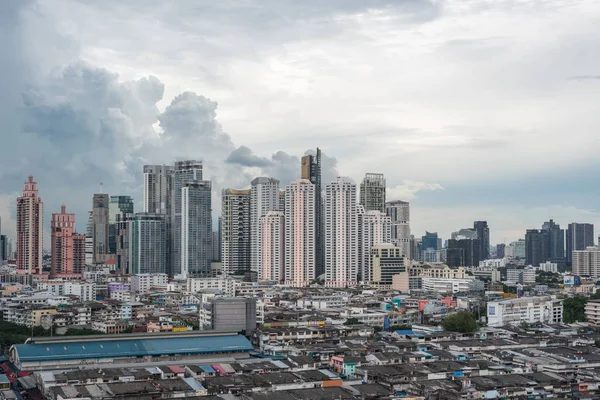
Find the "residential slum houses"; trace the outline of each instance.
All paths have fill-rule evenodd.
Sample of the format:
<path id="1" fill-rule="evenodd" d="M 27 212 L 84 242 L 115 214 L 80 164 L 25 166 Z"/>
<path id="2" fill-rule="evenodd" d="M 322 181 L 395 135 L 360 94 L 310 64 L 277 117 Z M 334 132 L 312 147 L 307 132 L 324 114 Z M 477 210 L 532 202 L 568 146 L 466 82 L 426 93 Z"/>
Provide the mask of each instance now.
<path id="1" fill-rule="evenodd" d="M 574 395 L 580 398 L 600 398 L 600 350 L 593 345 L 600 335 L 588 326 L 539 325 L 535 327 L 483 328 L 476 333 L 466 334 L 448 332 L 420 333 L 408 330 L 378 334 L 364 334 L 369 328 L 360 325 L 333 330 L 326 327 L 304 328 L 289 328 L 272 337 L 273 329 L 258 330 L 253 337 L 256 352 L 246 359 L 222 358 L 165 362 L 153 365 L 144 361 L 134 362 L 119 368 L 97 368 L 92 365 L 68 371 L 37 371 L 29 380 L 44 397 L 54 400 L 79 399 L 158 399 L 180 397 L 210 400 L 270 400 L 407 398 L 414 399 L 564 398 Z M 268 335 L 277 350 L 269 354 L 259 351 L 263 335 Z M 23 389 L 17 380 L 8 389 Z M 303 331 L 306 338 L 299 340 L 295 331 Z M 322 329 L 326 334 L 317 334 Z"/>

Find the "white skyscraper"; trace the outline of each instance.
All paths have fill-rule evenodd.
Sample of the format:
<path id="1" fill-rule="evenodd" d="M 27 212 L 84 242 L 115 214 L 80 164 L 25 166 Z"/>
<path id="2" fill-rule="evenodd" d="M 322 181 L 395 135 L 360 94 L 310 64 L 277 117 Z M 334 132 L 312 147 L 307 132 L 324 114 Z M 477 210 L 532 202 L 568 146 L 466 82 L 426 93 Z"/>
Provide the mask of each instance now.
<path id="1" fill-rule="evenodd" d="M 181 233 L 180 270 L 177 274 L 178 278 L 186 279 L 191 276 L 198 276 L 207 277 L 212 275 L 211 265 L 212 253 L 212 221 L 211 198 L 211 181 L 184 180 L 181 192 Z"/>
<path id="2" fill-rule="evenodd" d="M 358 269 L 362 281 L 368 282 L 373 280 L 373 272 L 371 266 L 371 250 L 374 246 L 391 242 L 391 218 L 386 214 L 376 210 L 366 211 L 362 205 L 358 205 L 358 226 L 359 240 L 358 255 L 359 264 Z"/>
<path id="3" fill-rule="evenodd" d="M 170 189 L 170 194 L 171 222 L 167 229 L 167 235 L 171 237 L 169 253 L 171 258 L 171 264 L 168 272 L 171 277 L 181 273 L 182 247 L 181 239 L 182 225 L 182 190 L 184 185 L 184 181 L 202 181 L 202 176 L 203 166 L 201 161 L 191 160 L 186 161 L 179 161 L 175 163 Z"/>
<path id="4" fill-rule="evenodd" d="M 315 224 L 316 220 L 315 199 L 315 186 L 308 179 L 298 179 L 285 187 L 285 282 L 296 287 L 307 286 L 315 278 L 316 258 L 316 235 Z"/>
<path id="5" fill-rule="evenodd" d="M 171 179 L 174 171 L 174 167 L 169 165 L 146 165 L 143 167 L 144 179 L 144 213 L 170 214 L 170 209 L 169 208 L 171 193 L 170 194 Z"/>
<path id="6" fill-rule="evenodd" d="M 331 183 L 326 186 L 325 205 L 325 259 L 326 285 L 332 287 L 344 287 L 355 285 L 358 272 L 358 223 L 356 185 L 348 178 L 339 177 Z"/>
<path id="7" fill-rule="evenodd" d="M 250 199 L 250 221 L 251 233 L 250 237 L 251 255 L 251 271 L 257 278 L 261 267 L 261 241 L 260 218 L 270 211 L 279 211 L 280 198 L 279 193 L 279 181 L 273 178 L 263 177 L 258 177 L 251 182 Z"/>
<path id="8" fill-rule="evenodd" d="M 251 234 L 250 223 L 250 190 L 223 189 L 222 194 L 221 247 L 222 271 L 223 275 L 241 275 L 250 272 L 250 238 Z"/>
<path id="9" fill-rule="evenodd" d="M 411 258 L 410 249 L 410 207 L 408 202 L 398 200 L 394 201 L 386 202 L 386 213 L 391 219 L 391 243 L 402 249 L 402 253 L 407 257 Z"/>
<path id="10" fill-rule="evenodd" d="M 284 274 L 284 249 L 285 247 L 284 216 L 283 212 L 277 211 L 269 211 L 260 218 L 261 246 L 261 264 L 258 273 L 258 279 L 263 280 L 271 280 L 279 282 L 283 280 Z"/>

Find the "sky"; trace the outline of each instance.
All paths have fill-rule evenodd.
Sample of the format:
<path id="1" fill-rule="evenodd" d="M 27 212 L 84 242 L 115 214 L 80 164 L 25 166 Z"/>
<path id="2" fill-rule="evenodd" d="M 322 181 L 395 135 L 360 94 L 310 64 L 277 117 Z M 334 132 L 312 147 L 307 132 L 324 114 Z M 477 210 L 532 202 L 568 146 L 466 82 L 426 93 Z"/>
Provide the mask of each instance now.
<path id="1" fill-rule="evenodd" d="M 600 227 L 599 141 L 600 117 L 600 0 L 404 0 L 400 1 L 316 0 L 177 0 L 105 0 L 98 2 L 71 0 L 10 0 L 0 2 L 0 161 L 0 214 L 3 232 L 14 237 L 16 200 L 29 173 L 35 175 L 45 207 L 46 228 L 62 202 L 77 215 L 79 231 L 84 231 L 86 213 L 102 181 L 105 193 L 133 196 L 140 210 L 142 198 L 142 166 L 189 158 L 204 160 L 207 179 L 213 180 L 213 210 L 220 211 L 220 188 L 245 188 L 255 176 L 274 176 L 286 184 L 300 175 L 300 157 L 320 146 L 324 155 L 323 182 L 348 175 L 358 183 L 367 172 L 385 173 L 388 185 L 387 198 L 411 201 L 411 231 L 417 236 L 436 230 L 444 239 L 457 229 L 472 226 L 473 220 L 488 220 L 492 243 L 512 242 L 551 217 L 564 227 L 570 222 L 592 222 Z"/>

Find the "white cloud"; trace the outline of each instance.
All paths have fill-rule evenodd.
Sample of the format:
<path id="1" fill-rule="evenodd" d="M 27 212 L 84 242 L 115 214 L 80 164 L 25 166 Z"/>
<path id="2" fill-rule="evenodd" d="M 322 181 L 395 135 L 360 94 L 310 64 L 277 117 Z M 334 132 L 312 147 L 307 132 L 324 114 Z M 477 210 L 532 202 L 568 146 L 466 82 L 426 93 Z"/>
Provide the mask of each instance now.
<path id="1" fill-rule="evenodd" d="M 386 196 L 389 201 L 394 200 L 398 200 L 411 201 L 417 197 L 418 192 L 425 191 L 432 191 L 445 190 L 440 184 L 434 183 L 428 183 L 415 181 L 405 180 L 401 184 L 393 187 L 388 187 L 386 191 Z"/>

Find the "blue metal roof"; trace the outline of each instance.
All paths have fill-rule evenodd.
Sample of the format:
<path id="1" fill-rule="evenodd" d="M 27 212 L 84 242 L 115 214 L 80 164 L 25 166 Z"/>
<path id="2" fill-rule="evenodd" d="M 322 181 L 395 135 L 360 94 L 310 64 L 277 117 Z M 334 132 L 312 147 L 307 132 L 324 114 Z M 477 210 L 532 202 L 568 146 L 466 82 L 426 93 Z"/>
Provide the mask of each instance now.
<path id="1" fill-rule="evenodd" d="M 253 347 L 246 337 L 238 335 L 230 336 L 210 336 L 171 338 L 153 338 L 128 340 L 124 339 L 87 342 L 82 341 L 13 345 L 20 361 L 33 361 L 99 358 L 109 358 L 190 354 L 208 354 L 220 352 L 252 351 Z"/>
<path id="2" fill-rule="evenodd" d="M 209 373 L 216 373 L 216 371 L 211 367 L 213 366 L 207 365 L 201 365 L 199 366 L 204 372 Z"/>

